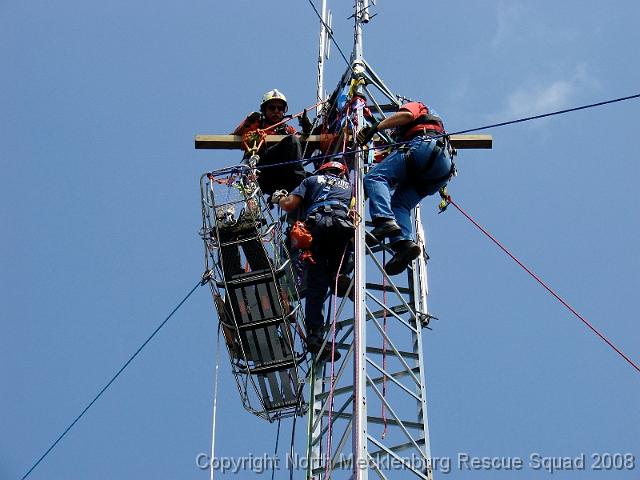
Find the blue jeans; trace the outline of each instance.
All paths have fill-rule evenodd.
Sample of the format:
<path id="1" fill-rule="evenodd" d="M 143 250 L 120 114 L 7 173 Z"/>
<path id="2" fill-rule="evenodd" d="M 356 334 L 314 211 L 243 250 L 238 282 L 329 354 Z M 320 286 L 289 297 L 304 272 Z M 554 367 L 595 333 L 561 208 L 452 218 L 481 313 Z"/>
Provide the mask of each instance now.
<path id="1" fill-rule="evenodd" d="M 395 219 L 401 229 L 401 234 L 389 240 L 392 244 L 400 240 L 412 240 L 411 210 L 424 198 L 437 193 L 442 186 L 446 185 L 452 164 L 447 148 L 438 147 L 436 140 L 432 140 L 421 137 L 417 137 L 406 146 L 407 148 L 394 151 L 367 174 L 364 180 L 365 193 L 369 197 L 370 217 Z M 435 147 L 442 151 L 434 157 L 430 166 L 428 161 Z"/>

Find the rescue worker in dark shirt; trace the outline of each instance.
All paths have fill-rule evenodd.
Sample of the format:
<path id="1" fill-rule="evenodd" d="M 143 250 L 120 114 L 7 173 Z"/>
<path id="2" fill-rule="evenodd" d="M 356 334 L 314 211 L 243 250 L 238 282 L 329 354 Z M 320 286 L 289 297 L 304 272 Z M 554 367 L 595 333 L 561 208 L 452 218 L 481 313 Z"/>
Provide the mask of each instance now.
<path id="1" fill-rule="evenodd" d="M 302 148 L 295 129 L 284 122 L 271 130 L 269 127 L 277 124 L 283 120 L 288 108 L 287 99 L 279 90 L 275 89 L 264 94 L 259 112 L 252 112 L 245 119 L 231 134 L 240 135 L 260 129 L 267 129 L 267 133 L 273 135 L 288 135 L 277 144 L 267 147 L 262 147 L 258 152 L 260 159 L 258 166 L 260 173 L 258 177 L 258 183 L 263 194 L 270 195 L 277 190 L 293 191 L 307 175 L 301 163 L 302 155 Z M 310 133 L 312 126 L 306 112 L 298 119 L 304 135 Z M 286 165 L 261 169 L 260 167 L 288 162 L 294 162 Z"/>
<path id="2" fill-rule="evenodd" d="M 440 188 L 446 185 L 454 170 L 452 158 L 453 151 L 446 137 L 443 122 L 437 114 L 423 103 L 417 102 L 410 102 L 401 106 L 399 111 L 377 124 L 363 128 L 357 135 L 357 140 L 360 145 L 367 144 L 377 131 L 396 128 L 394 139 L 403 143 L 365 176 L 364 183 L 365 192 L 369 199 L 370 214 L 374 225 L 372 233 L 378 240 L 389 237 L 391 246 L 395 253 L 385 266 L 386 274 L 396 275 L 404 271 L 410 263 L 420 255 L 421 249 L 412 239 L 411 211 L 424 198 L 438 192 Z"/>
<path id="3" fill-rule="evenodd" d="M 273 193 L 272 202 L 288 212 L 300 208 L 304 209 L 303 217 L 307 226 L 313 237 L 311 251 L 314 263 L 307 263 L 307 285 L 305 311 L 305 324 L 307 332 L 307 348 L 312 353 L 317 353 L 322 346 L 324 325 L 323 307 L 328 290 L 338 281 L 338 290 L 346 290 L 344 281 L 349 282 L 348 276 L 338 274 L 341 264 L 345 267 L 349 254 L 350 244 L 354 234 L 354 226 L 348 215 L 352 197 L 352 188 L 347 176 L 347 167 L 340 162 L 331 161 L 322 165 L 316 174 L 303 180 L 301 184 L 288 195 L 283 192 Z"/>

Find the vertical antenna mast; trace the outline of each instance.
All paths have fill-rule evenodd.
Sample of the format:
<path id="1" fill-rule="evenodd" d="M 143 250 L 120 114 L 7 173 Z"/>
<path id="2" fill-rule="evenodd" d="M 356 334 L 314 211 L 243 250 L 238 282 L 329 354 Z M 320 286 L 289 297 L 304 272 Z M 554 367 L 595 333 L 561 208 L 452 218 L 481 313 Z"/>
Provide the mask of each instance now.
<path id="1" fill-rule="evenodd" d="M 319 39 L 318 73 L 317 82 L 317 101 L 319 102 L 325 100 L 324 83 L 324 62 L 325 58 L 328 58 L 327 40 L 329 32 L 327 28 L 328 24 L 327 5 L 327 0 L 322 0 L 321 9 L 321 15 Z M 317 110 L 319 112 L 320 108 L 319 106 Z"/>
<path id="2" fill-rule="evenodd" d="M 362 42 L 362 23 L 366 23 L 369 21 L 368 10 L 368 0 L 356 0 L 355 9 L 355 18 L 354 41 L 354 47 L 352 55 L 352 61 L 356 61 L 361 60 L 363 55 Z"/>
<path id="3" fill-rule="evenodd" d="M 353 480 L 368 480 L 368 468 L 363 468 L 369 461 L 367 446 L 367 439 L 366 352 L 367 339 L 366 330 L 367 310 L 366 285 L 367 281 L 366 264 L 365 221 L 359 221 L 355 234 L 355 251 L 354 280 L 355 284 L 354 305 L 354 368 L 353 377 L 354 393 L 352 441 L 353 449 Z M 363 72 L 362 23 L 368 7 L 368 0 L 357 0 L 355 6 L 354 46 L 352 54 L 352 76 L 358 76 Z M 366 156 L 363 150 L 356 154 L 355 183 L 356 213 L 358 218 L 365 219 L 364 192 L 363 185 Z M 357 109 L 356 114 L 356 122 L 357 128 L 362 128 L 364 121 L 362 109 Z M 357 85 L 357 92 L 361 94 L 362 86 Z"/>

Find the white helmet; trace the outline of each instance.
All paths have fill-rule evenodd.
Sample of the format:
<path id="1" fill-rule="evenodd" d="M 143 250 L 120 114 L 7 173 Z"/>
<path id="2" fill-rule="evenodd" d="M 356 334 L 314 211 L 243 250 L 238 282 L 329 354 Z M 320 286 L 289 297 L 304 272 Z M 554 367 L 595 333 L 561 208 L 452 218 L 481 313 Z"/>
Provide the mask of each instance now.
<path id="1" fill-rule="evenodd" d="M 287 100 L 284 94 L 277 90 L 276 88 L 265 93 L 263 96 L 262 102 L 260 106 L 261 110 L 264 110 L 265 104 L 273 100 L 279 100 L 285 103 L 285 112 L 288 107 Z"/>

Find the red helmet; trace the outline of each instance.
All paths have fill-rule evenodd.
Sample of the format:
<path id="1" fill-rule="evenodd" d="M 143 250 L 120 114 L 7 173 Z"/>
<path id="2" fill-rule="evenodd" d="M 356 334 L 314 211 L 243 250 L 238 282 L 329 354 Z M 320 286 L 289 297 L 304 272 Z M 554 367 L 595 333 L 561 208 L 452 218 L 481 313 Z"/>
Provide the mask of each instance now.
<path id="1" fill-rule="evenodd" d="M 318 172 L 324 172 L 333 173 L 339 176 L 346 176 L 348 171 L 346 165 L 340 162 L 336 161 L 330 161 L 325 163 L 319 167 Z"/>

